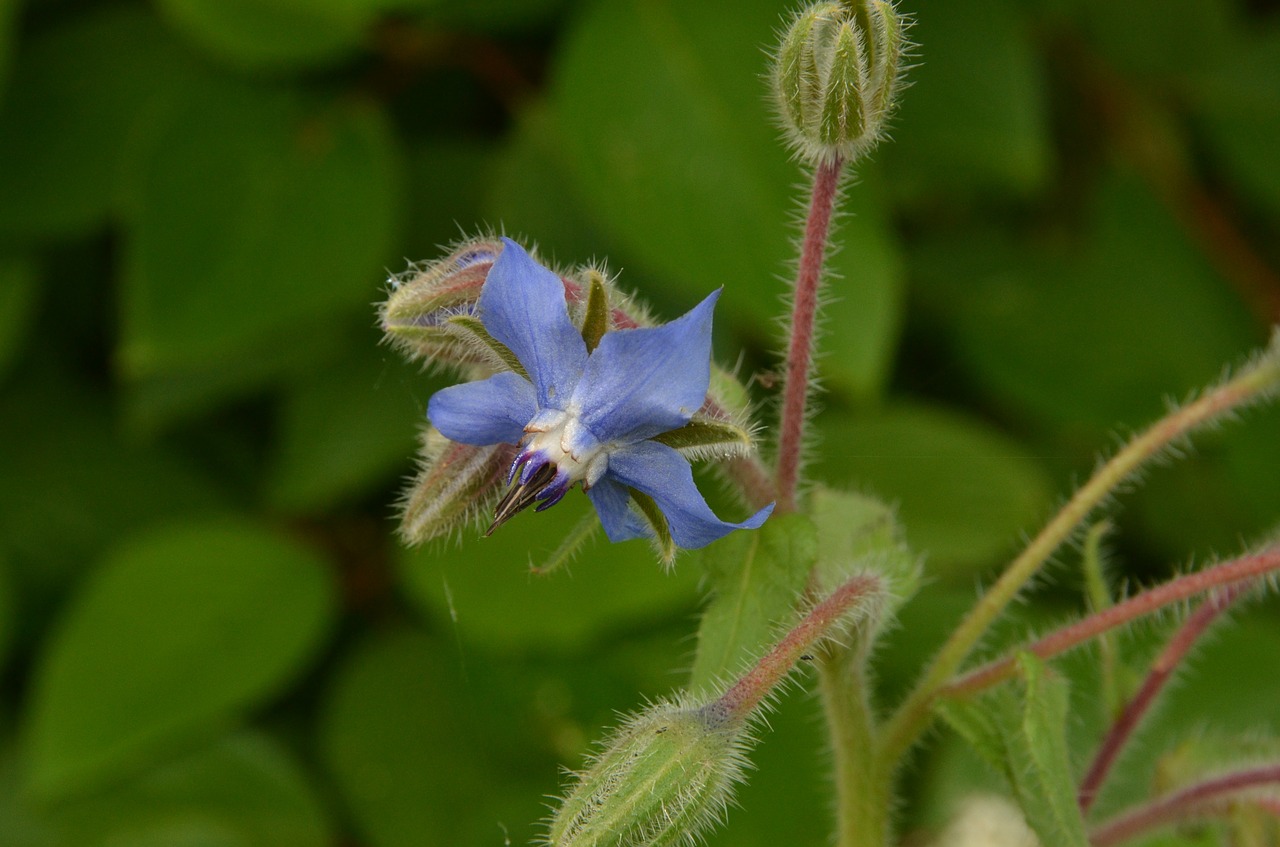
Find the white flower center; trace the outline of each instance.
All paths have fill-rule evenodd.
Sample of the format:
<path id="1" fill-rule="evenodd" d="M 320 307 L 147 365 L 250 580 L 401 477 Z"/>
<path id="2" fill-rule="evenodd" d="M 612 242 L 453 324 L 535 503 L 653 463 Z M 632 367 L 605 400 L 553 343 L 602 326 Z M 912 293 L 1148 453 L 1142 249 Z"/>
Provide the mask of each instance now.
<path id="1" fill-rule="evenodd" d="M 581 480 L 587 489 L 596 483 L 607 470 L 608 462 L 607 450 L 581 422 L 577 410 L 572 406 L 567 410 L 544 410 L 525 426 L 524 453 L 535 454 L 540 453 L 562 473 L 567 476 L 569 486 Z"/>

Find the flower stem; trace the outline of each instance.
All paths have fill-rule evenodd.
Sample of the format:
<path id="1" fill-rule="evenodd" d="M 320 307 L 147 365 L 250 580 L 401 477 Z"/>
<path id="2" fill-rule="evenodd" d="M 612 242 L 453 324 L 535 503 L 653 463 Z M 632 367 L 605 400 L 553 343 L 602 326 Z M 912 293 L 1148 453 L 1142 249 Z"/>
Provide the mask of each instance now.
<path id="1" fill-rule="evenodd" d="M 887 843 L 891 780 L 876 773 L 872 754 L 875 728 L 865 671 L 865 655 L 855 647 L 834 644 L 820 652 L 817 661 L 821 694 L 832 753 L 836 795 L 837 826 L 836 847 L 883 847 Z"/>
<path id="2" fill-rule="evenodd" d="M 989 627 L 1053 553 L 1111 492 L 1143 465 L 1175 441 L 1238 408 L 1275 391 L 1280 384 L 1280 332 L 1276 333 L 1268 350 L 1241 373 L 1188 404 L 1177 409 L 1134 438 L 1088 480 L 1036 536 L 975 605 L 937 653 L 921 679 L 887 723 L 879 754 L 883 761 L 896 762 L 930 722 L 932 700 L 958 668 Z"/>
<path id="3" fill-rule="evenodd" d="M 1118 755 L 1141 720 L 1149 710 L 1175 669 L 1198 639 L 1209 627 L 1244 591 L 1246 586 L 1238 583 L 1209 595 L 1179 629 L 1156 659 L 1138 691 L 1126 705 L 1107 733 L 1081 783 L 1077 797 L 1081 813 L 1087 814 Z"/>
<path id="4" fill-rule="evenodd" d="M 1054 632 L 1023 649 L 1041 658 L 1050 658 L 1082 644 L 1101 634 L 1163 608 L 1214 588 L 1228 586 L 1280 571 L 1280 546 L 1274 546 L 1257 554 L 1245 556 L 1199 571 L 1176 578 Z M 945 696 L 965 696 L 978 692 L 1013 676 L 1016 670 L 1016 659 L 1010 655 L 981 666 L 939 689 L 937 694 Z"/>
<path id="5" fill-rule="evenodd" d="M 780 513 L 795 510 L 810 385 L 818 294 L 834 211 L 839 195 L 839 185 L 845 161 L 838 157 L 816 167 L 794 292 L 777 459 L 777 508 Z"/>
<path id="6" fill-rule="evenodd" d="M 1218 776 L 1165 795 L 1149 803 L 1124 813 L 1094 829 L 1089 838 L 1094 847 L 1106 847 L 1126 841 L 1137 835 L 1180 820 L 1201 815 L 1214 808 L 1213 802 L 1231 794 L 1264 785 L 1280 784 L 1280 763 L 1271 763 Z"/>

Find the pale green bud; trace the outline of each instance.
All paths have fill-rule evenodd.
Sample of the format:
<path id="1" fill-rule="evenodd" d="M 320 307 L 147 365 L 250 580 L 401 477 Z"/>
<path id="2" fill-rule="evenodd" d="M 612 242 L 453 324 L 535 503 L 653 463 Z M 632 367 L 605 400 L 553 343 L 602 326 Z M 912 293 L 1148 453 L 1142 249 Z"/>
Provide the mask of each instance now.
<path id="1" fill-rule="evenodd" d="M 869 151 L 883 137 L 899 85 L 904 47 L 903 22 L 889 0 L 847 0 L 814 4 L 800 12 L 784 36 L 773 65 L 772 78 L 776 100 L 789 143 L 801 158 L 815 165 L 839 159 L 854 160 Z"/>
<path id="2" fill-rule="evenodd" d="M 744 722 L 715 703 L 701 708 L 661 702 L 628 719 L 576 782 L 553 818 L 547 842 L 552 847 L 661 847 L 690 844 L 723 818 L 735 784 L 742 780 L 749 737 Z"/>
<path id="3" fill-rule="evenodd" d="M 424 430 L 419 472 L 405 493 L 401 505 L 400 534 L 406 543 L 413 545 L 444 537 L 486 515 L 501 494 L 506 471 L 514 457 L 514 448 L 506 444 L 478 447 L 450 442 L 431 426 Z"/>

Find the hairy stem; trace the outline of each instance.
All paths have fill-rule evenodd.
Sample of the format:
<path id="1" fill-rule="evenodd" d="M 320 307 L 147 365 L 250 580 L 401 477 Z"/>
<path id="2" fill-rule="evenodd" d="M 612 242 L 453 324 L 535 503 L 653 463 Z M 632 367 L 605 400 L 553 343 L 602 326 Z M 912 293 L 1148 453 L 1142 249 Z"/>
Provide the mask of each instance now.
<path id="1" fill-rule="evenodd" d="M 1101 634 L 1171 605 L 1215 588 L 1229 586 L 1280 571 L 1280 545 L 1253 555 L 1248 555 L 1199 571 L 1176 578 L 1054 632 L 1022 649 L 1043 659 L 1052 657 L 1087 642 Z M 948 696 L 967 696 L 1012 677 L 1016 672 L 1016 657 L 1006 656 L 975 669 L 940 689 L 938 694 Z"/>
<path id="2" fill-rule="evenodd" d="M 817 660 L 821 694 L 832 753 L 836 793 L 837 826 L 836 847 L 884 847 L 888 842 L 888 822 L 890 779 L 875 772 L 872 752 L 875 728 L 865 671 L 865 655 L 855 648 L 839 645 L 833 645 L 821 652 Z"/>
<path id="3" fill-rule="evenodd" d="M 1077 797 L 1082 814 L 1087 814 L 1118 755 L 1175 670 L 1198 639 L 1210 626 L 1246 589 L 1245 584 L 1237 584 L 1210 594 L 1174 635 L 1156 659 L 1138 691 L 1126 705 L 1107 733 L 1081 783 Z"/>
<path id="4" fill-rule="evenodd" d="M 1217 776 L 1165 795 L 1149 803 L 1123 813 L 1093 830 L 1090 839 L 1094 847 L 1107 847 L 1124 842 L 1137 835 L 1191 817 L 1200 817 L 1206 813 L 1222 810 L 1214 802 L 1236 793 L 1260 786 L 1280 784 L 1280 763 L 1273 763 Z"/>
<path id="5" fill-rule="evenodd" d="M 887 724 L 880 751 L 881 758 L 895 763 L 929 724 L 933 699 L 996 619 L 1049 558 L 1106 497 L 1137 470 L 1172 443 L 1233 410 L 1275 390 L 1280 383 L 1280 334 L 1276 335 L 1268 352 L 1236 376 L 1194 401 L 1175 410 L 1130 441 L 1089 479 L 1049 522 L 980 599 L 940 649 L 922 677 Z"/>
<path id="6" fill-rule="evenodd" d="M 777 458 L 777 509 L 781 512 L 795 511 L 811 372 L 819 287 L 845 160 L 838 157 L 833 161 L 817 165 L 802 243 L 792 309 Z"/>

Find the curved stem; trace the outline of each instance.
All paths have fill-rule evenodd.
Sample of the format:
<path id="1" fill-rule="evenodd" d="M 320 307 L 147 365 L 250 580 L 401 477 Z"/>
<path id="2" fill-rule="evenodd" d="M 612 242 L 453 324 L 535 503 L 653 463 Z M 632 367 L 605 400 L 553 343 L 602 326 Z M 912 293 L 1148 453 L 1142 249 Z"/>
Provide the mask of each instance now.
<path id="1" fill-rule="evenodd" d="M 1273 763 L 1218 776 L 1165 795 L 1147 804 L 1123 813 L 1093 830 L 1090 839 L 1094 847 L 1106 847 L 1123 842 L 1141 833 L 1191 817 L 1201 816 L 1206 810 L 1212 810 L 1212 803 L 1227 795 L 1263 785 L 1280 784 L 1280 763 Z"/>
<path id="2" fill-rule="evenodd" d="M 1280 333 L 1276 333 L 1270 349 L 1249 368 L 1194 401 L 1175 410 L 1133 439 L 1089 479 L 1048 523 L 981 598 L 940 649 L 920 680 L 887 724 L 880 752 L 882 760 L 895 763 L 930 722 L 932 701 L 991 625 L 1046 561 L 1104 499 L 1139 468 L 1176 440 L 1280 386 Z"/>
<path id="3" fill-rule="evenodd" d="M 816 169 L 802 244 L 791 316 L 777 460 L 777 508 L 779 512 L 794 511 L 806 420 L 806 407 L 809 394 L 818 293 L 844 161 L 838 157 L 833 161 L 821 164 Z"/>
<path id="4" fill-rule="evenodd" d="M 836 792 L 837 830 L 836 847 L 884 847 L 888 842 L 891 779 L 876 772 L 872 755 L 875 726 L 864 667 L 866 658 L 856 647 L 833 645 L 819 653 L 817 660 L 820 688 L 830 743 Z"/>
<path id="5" fill-rule="evenodd" d="M 1218 592 L 1211 594 L 1182 625 L 1156 659 L 1138 691 L 1126 705 L 1107 733 L 1081 783 L 1077 797 L 1082 814 L 1087 814 L 1118 755 L 1156 699 L 1173 672 L 1199 638 L 1219 616 L 1245 591 L 1246 585 L 1238 583 Z"/>

